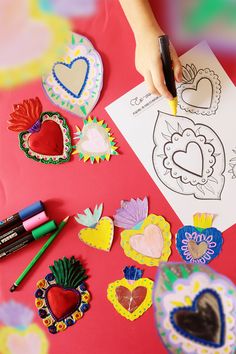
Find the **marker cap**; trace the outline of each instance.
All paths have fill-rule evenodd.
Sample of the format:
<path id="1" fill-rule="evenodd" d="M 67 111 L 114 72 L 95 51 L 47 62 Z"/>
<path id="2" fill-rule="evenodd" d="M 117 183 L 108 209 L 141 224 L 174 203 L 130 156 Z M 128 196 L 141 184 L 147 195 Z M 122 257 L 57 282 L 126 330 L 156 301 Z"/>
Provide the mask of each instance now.
<path id="1" fill-rule="evenodd" d="M 53 231 L 57 228 L 55 221 L 51 220 L 53 221 L 50 221 L 37 228 L 32 231 L 32 234 L 35 240 L 39 239 L 43 236 Z"/>
<path id="2" fill-rule="evenodd" d="M 49 220 L 47 219 L 49 219 L 44 211 L 40 213 L 23 222 L 23 225 L 26 231 L 30 231 L 35 229 L 39 226 L 43 224 Z"/>
<path id="3" fill-rule="evenodd" d="M 33 204 L 23 209 L 18 213 L 20 217 L 21 220 L 25 220 L 32 217 L 33 216 L 43 211 L 44 210 L 44 206 L 42 202 L 40 201 L 38 201 Z"/>

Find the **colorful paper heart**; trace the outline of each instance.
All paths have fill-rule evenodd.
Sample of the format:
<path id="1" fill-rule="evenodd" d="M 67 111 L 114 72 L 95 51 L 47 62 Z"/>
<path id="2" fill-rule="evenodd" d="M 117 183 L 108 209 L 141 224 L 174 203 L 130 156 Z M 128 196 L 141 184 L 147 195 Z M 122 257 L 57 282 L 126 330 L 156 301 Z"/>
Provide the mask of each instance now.
<path id="1" fill-rule="evenodd" d="M 171 321 L 176 331 L 187 338 L 199 343 L 208 345 L 210 344 L 214 347 L 222 347 L 225 342 L 225 316 L 224 316 L 222 303 L 218 293 L 211 289 L 205 289 L 197 295 L 193 302 L 193 305 L 189 307 L 179 307 L 173 310 L 170 315 Z"/>
<path id="2" fill-rule="evenodd" d="M 32 132 L 23 132 L 19 134 L 20 145 L 21 149 L 25 152 L 26 156 L 39 162 L 57 164 L 70 160 L 71 149 L 72 151 L 71 141 L 69 129 L 66 122 L 64 118 L 57 113 L 51 112 L 44 112 L 41 117 L 41 124 L 38 131 Z"/>
<path id="3" fill-rule="evenodd" d="M 156 327 L 169 353 L 181 353 L 185 354 L 194 353 L 219 354 L 224 353 L 235 354 L 236 336 L 235 316 L 236 312 L 236 289 L 234 284 L 227 278 L 205 265 L 199 264 L 174 263 L 168 262 L 160 265 L 156 279 L 153 294 L 153 299 L 155 306 L 155 313 Z"/>
<path id="4" fill-rule="evenodd" d="M 185 226 L 179 230 L 176 236 L 176 246 L 183 260 L 189 263 L 203 263 L 207 264 L 216 257 L 218 256 L 221 251 L 222 247 L 223 241 L 222 235 L 220 231 L 213 227 L 199 230 L 193 226 Z"/>
<path id="5" fill-rule="evenodd" d="M 112 220 L 108 217 L 102 217 L 98 222 L 94 228 L 85 228 L 79 231 L 79 239 L 88 245 L 101 250 L 108 251 L 110 250 L 113 241 L 114 231 L 114 225 Z"/>
<path id="6" fill-rule="evenodd" d="M 84 120 L 84 125 L 81 131 L 78 126 L 76 127 L 77 131 L 74 139 L 79 140 L 74 147 L 75 151 L 74 150 L 73 154 L 78 154 L 80 159 L 83 159 L 85 162 L 89 160 L 93 163 L 95 162 L 93 161 L 100 162 L 100 160 L 105 160 L 109 161 L 111 155 L 118 155 L 116 143 L 114 142 L 114 138 L 110 132 L 110 128 L 105 124 L 103 120 L 99 121 L 95 118 L 90 117 L 86 120 Z"/>
<path id="7" fill-rule="evenodd" d="M 148 308 L 152 305 L 152 295 L 153 281 L 147 278 L 142 278 L 142 271 L 132 265 L 131 267 L 125 267 L 124 272 L 125 278 L 121 279 L 109 284 L 107 291 L 107 296 L 108 300 L 112 303 L 118 313 L 127 319 L 132 321 L 138 318 L 146 312 Z"/>
<path id="8" fill-rule="evenodd" d="M 37 332 L 35 333 L 24 331 L 26 332 L 20 333 L 12 333 L 8 336 L 7 341 L 7 346 L 9 351 L 5 353 L 18 354 L 40 354 L 44 352 L 43 344 L 42 343 L 41 338 Z"/>
<path id="9" fill-rule="evenodd" d="M 125 230 L 121 232 L 121 245 L 126 255 L 141 264 L 145 264 L 151 266 L 156 266 L 162 261 L 166 261 L 169 257 L 171 253 L 171 239 L 170 226 L 162 216 L 158 216 L 154 214 L 150 214 L 142 223 L 131 230 Z"/>
<path id="10" fill-rule="evenodd" d="M 147 289 L 143 286 L 139 286 L 135 288 L 131 291 L 127 287 L 123 286 L 118 286 L 116 289 L 116 294 L 118 301 L 125 309 L 131 313 L 132 313 L 142 304 L 145 299 L 147 293 Z"/>
<path id="11" fill-rule="evenodd" d="M 93 109 L 99 98 L 103 83 L 103 67 L 101 58 L 99 54 L 88 39 L 78 34 L 72 33 L 70 43 L 69 43 L 64 57 L 58 62 L 56 62 L 49 73 L 43 77 L 43 84 L 45 91 L 54 104 L 58 105 L 62 108 L 78 115 L 79 117 L 86 118 Z"/>
<path id="12" fill-rule="evenodd" d="M 159 227 L 151 224 L 146 227 L 145 228 L 143 234 L 138 235 L 138 234 L 131 237 L 129 242 L 130 242 L 131 249 L 132 248 L 139 253 L 143 254 L 145 256 L 153 258 L 160 258 L 161 256 L 164 244 L 162 233 Z"/>
<path id="13" fill-rule="evenodd" d="M 81 297 L 79 292 L 74 289 L 69 289 L 65 288 L 55 285 L 53 285 L 47 289 L 46 295 L 46 299 L 49 310 L 54 318 L 58 321 L 60 321 L 69 316 L 77 309 L 80 303 Z"/>

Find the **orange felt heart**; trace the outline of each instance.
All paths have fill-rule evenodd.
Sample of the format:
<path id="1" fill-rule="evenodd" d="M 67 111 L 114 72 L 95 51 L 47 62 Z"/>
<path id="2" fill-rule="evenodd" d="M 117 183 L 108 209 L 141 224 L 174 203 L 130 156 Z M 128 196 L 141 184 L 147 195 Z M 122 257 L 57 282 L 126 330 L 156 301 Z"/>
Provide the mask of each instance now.
<path id="1" fill-rule="evenodd" d="M 55 121 L 51 120 L 47 120 L 43 122 L 42 123 L 40 131 L 33 133 L 29 136 L 29 147 L 35 152 L 43 155 L 54 156 L 62 155 L 63 153 L 64 148 L 63 143 L 63 135 L 60 127 Z"/>
<path id="2" fill-rule="evenodd" d="M 127 288 L 124 286 L 118 286 L 116 289 L 116 295 L 119 302 L 125 309 L 131 313 L 132 313 L 141 305 L 145 298 L 147 293 L 147 289 L 143 286 L 139 286 L 135 288 L 131 291 Z"/>
<path id="3" fill-rule="evenodd" d="M 47 292 L 46 297 L 48 308 L 49 310 L 56 319 L 58 321 L 62 320 L 63 319 L 73 313 L 77 308 L 80 302 L 81 298 L 79 292 L 78 292 L 74 289 L 68 289 L 55 285 L 49 288 Z"/>

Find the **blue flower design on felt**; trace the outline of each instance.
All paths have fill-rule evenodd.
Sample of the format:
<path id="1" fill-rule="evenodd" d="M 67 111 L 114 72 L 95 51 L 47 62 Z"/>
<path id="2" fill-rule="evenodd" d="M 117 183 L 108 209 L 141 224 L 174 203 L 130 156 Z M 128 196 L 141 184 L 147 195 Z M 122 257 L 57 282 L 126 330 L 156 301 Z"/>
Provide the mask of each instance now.
<path id="1" fill-rule="evenodd" d="M 191 306 L 187 307 L 179 307 L 174 309 L 170 314 L 170 321 L 176 331 L 186 338 L 203 345 L 215 348 L 219 348 L 225 344 L 225 317 L 221 299 L 217 292 L 211 289 L 204 289 L 196 296 Z"/>
<path id="2" fill-rule="evenodd" d="M 215 228 L 198 229 L 193 226 L 185 226 L 179 230 L 176 237 L 176 247 L 184 261 L 188 263 L 198 263 L 207 264 L 216 257 L 218 256 L 222 248 L 223 240 L 221 232 Z"/>
<path id="3" fill-rule="evenodd" d="M 73 97 L 79 99 L 82 94 L 84 90 L 87 83 L 88 78 L 89 74 L 90 66 L 89 60 L 86 57 L 80 56 L 72 60 L 69 64 L 62 62 L 56 62 L 53 67 L 52 71 L 53 75 L 54 78 L 61 87 L 69 94 Z M 66 86 L 65 82 L 63 82 L 61 78 L 58 77 L 58 73 L 56 73 L 56 69 L 58 66 L 62 66 L 67 68 L 73 70 L 73 66 L 74 64 L 79 62 L 80 61 L 85 62 L 87 66 L 82 85 L 79 87 L 78 92 L 76 92 L 72 91 L 69 87 Z M 78 78 L 80 74 L 81 76 L 81 74 L 78 70 Z M 73 78 L 76 80 L 76 77 Z"/>

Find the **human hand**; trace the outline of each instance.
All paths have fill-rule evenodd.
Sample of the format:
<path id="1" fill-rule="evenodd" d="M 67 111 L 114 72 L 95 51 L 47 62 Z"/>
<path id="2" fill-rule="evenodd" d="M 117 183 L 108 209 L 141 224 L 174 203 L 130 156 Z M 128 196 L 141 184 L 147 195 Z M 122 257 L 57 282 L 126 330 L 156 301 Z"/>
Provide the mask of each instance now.
<path id="1" fill-rule="evenodd" d="M 171 100 L 173 97 L 166 87 L 163 70 L 160 50 L 158 42 L 158 36 L 163 35 L 163 32 L 157 34 L 155 30 L 153 33 L 149 33 L 145 32 L 140 37 L 136 37 L 136 42 L 135 63 L 137 71 L 143 76 L 146 83 L 150 92 L 159 96 L 163 96 L 168 99 Z M 170 49 L 175 79 L 178 83 L 182 81 L 182 67 L 179 59 L 175 49 L 171 43 L 170 45 Z"/>

